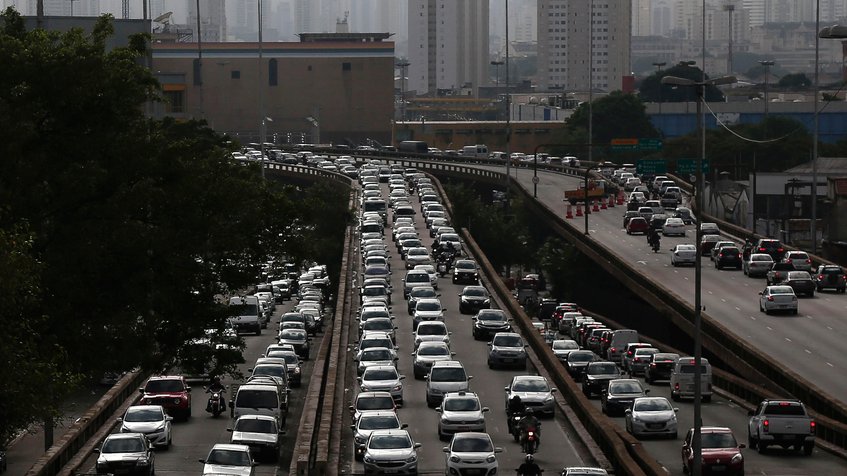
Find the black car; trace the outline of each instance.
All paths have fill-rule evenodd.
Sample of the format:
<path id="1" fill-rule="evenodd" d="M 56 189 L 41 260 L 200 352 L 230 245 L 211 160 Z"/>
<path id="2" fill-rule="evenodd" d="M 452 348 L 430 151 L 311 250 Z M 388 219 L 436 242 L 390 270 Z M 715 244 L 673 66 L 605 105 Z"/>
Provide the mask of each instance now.
<path id="1" fill-rule="evenodd" d="M 611 416 L 624 414 L 625 410 L 630 408 L 634 400 L 637 398 L 646 396 L 649 390 L 643 389 L 639 381 L 634 379 L 617 379 L 609 381 L 607 388 L 603 389 L 601 396 L 601 410 L 607 415 Z"/>
<path id="2" fill-rule="evenodd" d="M 599 362 L 592 362 L 587 366 L 582 385 L 582 390 L 587 398 L 594 394 L 600 394 L 603 389 L 607 387 L 610 380 L 619 379 L 621 376 L 621 372 L 617 365 L 612 362 L 604 361 Z"/>
<path id="3" fill-rule="evenodd" d="M 809 273 L 805 271 L 789 271 L 786 277 L 781 284 L 792 287 L 796 295 L 806 295 L 813 298 L 816 289 L 816 285 Z"/>
<path id="4" fill-rule="evenodd" d="M 775 239 L 759 239 L 752 252 L 755 253 L 761 253 L 768 254 L 773 258 L 774 262 L 780 262 L 785 251 L 785 250 L 780 241 Z"/>
<path id="5" fill-rule="evenodd" d="M 565 366 L 570 375 L 577 381 L 580 381 L 585 372 L 588 365 L 596 360 L 596 356 L 593 352 L 586 350 L 577 350 L 579 351 L 574 351 L 568 354 L 567 361 L 565 362 Z"/>
<path id="6" fill-rule="evenodd" d="M 816 285 L 816 290 L 819 292 L 826 288 L 832 288 L 839 292 L 844 293 L 847 288 L 847 277 L 840 266 L 832 265 L 820 265 L 817 270 L 814 277 Z"/>
<path id="7" fill-rule="evenodd" d="M 556 309 L 558 306 L 558 302 L 554 299 L 542 299 L 539 305 L 537 313 L 538 318 L 543 321 L 546 320 L 550 320 L 554 314 Z"/>
<path id="8" fill-rule="evenodd" d="M 497 309 L 482 309 L 473 318 L 473 337 L 477 340 L 490 340 L 497 332 L 511 332 L 511 327 L 508 317 L 503 310 Z"/>
<path id="9" fill-rule="evenodd" d="M 766 278 L 767 284 L 770 285 L 780 284 L 786 278 L 788 273 L 796 270 L 792 263 L 776 262 L 774 264 L 768 272 Z"/>
<path id="10" fill-rule="evenodd" d="M 720 269 L 724 267 L 731 266 L 739 270 L 741 269 L 743 263 L 741 250 L 737 247 L 733 246 L 723 246 L 717 253 L 714 260 L 715 268 Z"/>
<path id="11" fill-rule="evenodd" d="M 650 384 L 658 380 L 669 380 L 675 364 L 679 357 L 679 355 L 674 353 L 657 353 L 650 356 L 650 361 L 644 372 L 646 382 Z"/>
<path id="12" fill-rule="evenodd" d="M 668 217 L 668 215 L 664 214 L 655 214 L 650 217 L 649 225 L 650 229 L 656 230 L 658 232 L 662 232 L 664 224 Z"/>
<path id="13" fill-rule="evenodd" d="M 486 289 L 482 286 L 466 286 L 459 295 L 460 299 L 459 310 L 461 314 L 473 314 L 482 309 L 490 307 L 490 297 Z"/>
<path id="14" fill-rule="evenodd" d="M 454 264 L 452 279 L 453 284 L 465 283 L 478 284 L 479 282 L 479 275 L 476 263 L 471 260 L 457 260 Z"/>

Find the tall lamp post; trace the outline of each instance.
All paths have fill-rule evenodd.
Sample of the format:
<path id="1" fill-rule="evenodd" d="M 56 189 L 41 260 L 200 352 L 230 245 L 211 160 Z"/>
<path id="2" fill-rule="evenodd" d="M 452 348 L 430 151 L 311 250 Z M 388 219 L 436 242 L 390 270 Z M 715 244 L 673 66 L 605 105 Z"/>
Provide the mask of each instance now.
<path id="1" fill-rule="evenodd" d="M 701 374 L 702 338 L 701 334 L 702 320 L 702 257 L 700 252 L 695 255 L 694 326 L 694 349 L 695 367 L 694 390 L 694 427 L 693 444 L 694 450 L 692 476 L 700 476 L 702 468 L 702 449 L 701 432 L 702 428 L 701 407 L 702 389 Z M 704 182 L 703 165 L 705 158 L 705 126 L 702 111 L 702 106 L 705 96 L 705 89 L 707 85 L 717 85 L 728 84 L 736 82 L 736 78 L 732 76 L 721 77 L 708 80 L 694 81 L 690 79 L 673 76 L 664 76 L 660 83 L 695 88 L 697 96 L 696 112 L 697 116 L 697 128 L 701 138 L 700 151 L 696 166 L 695 191 L 695 204 L 696 214 L 703 216 L 703 204 Z M 699 225 L 696 229 L 695 243 L 700 243 L 702 239 L 702 231 Z"/>
<path id="2" fill-rule="evenodd" d="M 262 6 L 263 0 L 257 0 L 258 32 L 258 61 L 257 65 L 258 69 L 257 74 L 259 105 L 260 129 L 260 149 L 262 161 L 261 165 L 262 179 L 265 180 L 265 170 L 266 160 L 265 156 L 266 122 L 267 119 L 265 109 L 265 89 L 267 86 L 263 79 L 263 29 Z M 198 19 L 199 17 L 199 9 L 198 11 Z"/>
<path id="3" fill-rule="evenodd" d="M 659 115 L 661 115 L 662 101 L 662 85 L 660 81 L 659 83 L 658 94 L 659 111 Z M 657 74 L 661 71 L 664 66 L 666 66 L 666 62 L 655 62 L 651 64 L 657 68 Z"/>
<path id="4" fill-rule="evenodd" d="M 401 69 L 401 87 L 400 110 L 401 122 L 405 122 L 406 118 L 406 109 L 405 104 L 407 72 L 407 68 L 408 68 L 410 64 L 407 60 L 402 60 L 396 64 Z"/>
<path id="5" fill-rule="evenodd" d="M 733 64 L 733 28 L 732 19 L 735 8 L 735 4 L 723 4 L 723 10 L 728 12 L 728 45 L 727 68 L 727 74 L 732 74 Z"/>
<path id="6" fill-rule="evenodd" d="M 495 66 L 495 93 L 497 97 L 499 104 L 499 67 L 505 63 L 501 61 L 494 60 L 489 63 L 493 66 Z M 496 120 L 499 120 L 500 116 L 500 109 L 498 103 L 497 114 Z"/>
<path id="7" fill-rule="evenodd" d="M 510 175 L 511 157 L 511 148 L 510 141 L 511 137 L 510 122 L 510 101 L 509 82 L 510 78 L 509 73 L 510 66 L 509 61 L 509 0 L 504 0 L 505 4 L 505 67 L 506 69 L 505 76 L 506 98 L 505 96 L 506 132 L 506 145 L 505 150 L 507 159 L 506 162 L 506 203 L 508 208 L 510 201 L 510 185 L 511 179 Z"/>
<path id="8" fill-rule="evenodd" d="M 769 104 L 768 91 L 769 81 L 770 67 L 774 66 L 775 62 L 772 60 L 763 60 L 758 63 L 765 67 L 764 97 L 764 103 L 765 101 L 764 110 L 764 119 L 767 119 Z"/>

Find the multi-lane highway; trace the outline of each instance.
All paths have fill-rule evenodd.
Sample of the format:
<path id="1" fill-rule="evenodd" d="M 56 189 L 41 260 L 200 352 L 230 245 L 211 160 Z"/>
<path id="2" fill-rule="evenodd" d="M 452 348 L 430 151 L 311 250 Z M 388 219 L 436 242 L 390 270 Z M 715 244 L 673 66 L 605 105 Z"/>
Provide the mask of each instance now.
<path id="1" fill-rule="evenodd" d="M 740 271 L 715 269 L 707 258 L 704 262 L 702 294 L 706 313 L 761 351 L 773 357 L 774 365 L 781 365 L 803 376 L 833 397 L 847 403 L 847 380 L 836 377 L 847 374 L 847 325 L 843 318 L 847 313 L 847 295 L 825 292 L 817 293 L 814 298 L 800 298 L 799 316 L 767 315 L 759 312 L 758 293 L 766 286 L 763 278 L 748 278 Z M 627 262 L 640 269 L 644 279 L 652 280 L 693 305 L 694 291 L 694 270 L 690 268 L 676 268 L 670 265 L 670 248 L 676 243 L 694 243 L 694 234 L 691 230 L 686 237 L 663 237 L 660 253 L 654 255 L 648 248 L 645 237 L 640 235 L 628 236 L 622 228 L 622 216 L 625 208 L 616 207 L 591 214 L 589 218 L 589 231 L 592 238 Z M 539 170 L 537 199 L 564 216 L 563 190 L 574 189 L 582 182 L 579 178 Z M 513 169 L 513 176 L 520 185 L 530 191 L 532 187 L 532 169 Z M 583 230 L 583 222 L 581 218 L 568 221 L 579 230 Z M 504 171 L 503 167 L 486 167 L 493 170 Z"/>
<path id="2" fill-rule="evenodd" d="M 454 360 L 461 360 L 469 375 L 475 376 L 470 382 L 470 390 L 478 394 L 483 405 L 491 409 L 486 415 L 486 428 L 496 446 L 503 448 L 503 453 L 498 454 L 499 472 L 512 473 L 524 459 L 519 445 L 513 441 L 506 428 L 504 388 L 515 374 L 537 374 L 532 370 L 490 370 L 487 366 L 487 342 L 473 340 L 471 316 L 459 314 L 459 295 L 464 285 L 453 285 L 449 275 L 437 280 L 441 302 L 446 309 L 445 322 L 451 333 L 451 348 L 456 353 Z M 386 232 L 386 241 L 391 252 L 392 284 L 392 310 L 396 318 L 399 360 L 398 365 L 401 374 L 406 375 L 404 382 L 404 405 L 398 409 L 399 420 L 409 424 L 409 430 L 415 441 L 422 444 L 419 454 L 419 472 L 445 474 L 445 455 L 441 450 L 448 443 L 439 440 L 437 433 L 439 414 L 425 403 L 425 382 L 413 378 L 411 351 L 413 347 L 412 318 L 407 314 L 401 281 L 405 273 L 404 262 L 391 238 L 389 226 Z M 565 466 L 593 464 L 582 455 L 581 445 L 566 428 L 561 416 L 558 412 L 555 420 L 543 420 L 542 444 L 536 456 L 540 466 L 550 474 L 558 473 Z M 416 195 L 411 198 L 417 212 L 416 227 L 425 245 L 430 249 L 432 241 L 422 219 L 420 206 Z M 360 462 L 354 462 L 350 444 L 353 434 L 345 429 L 345 439 L 348 449 L 344 459 L 348 464 L 348 471 L 360 473 L 364 470 Z"/>

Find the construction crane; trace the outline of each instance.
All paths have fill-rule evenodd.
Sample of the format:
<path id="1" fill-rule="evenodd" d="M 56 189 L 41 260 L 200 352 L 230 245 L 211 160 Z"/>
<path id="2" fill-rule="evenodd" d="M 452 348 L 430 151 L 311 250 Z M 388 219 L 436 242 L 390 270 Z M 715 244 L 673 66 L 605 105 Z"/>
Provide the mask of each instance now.
<path id="1" fill-rule="evenodd" d="M 125 19 L 129 19 L 130 17 L 130 8 L 129 1 L 131 0 L 122 0 L 122 18 Z"/>

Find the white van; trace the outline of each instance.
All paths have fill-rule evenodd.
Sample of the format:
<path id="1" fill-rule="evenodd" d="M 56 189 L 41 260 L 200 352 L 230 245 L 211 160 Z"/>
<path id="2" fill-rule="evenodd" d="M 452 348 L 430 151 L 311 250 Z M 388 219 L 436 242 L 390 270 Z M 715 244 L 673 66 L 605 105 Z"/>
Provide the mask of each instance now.
<path id="1" fill-rule="evenodd" d="M 675 402 L 682 398 L 694 398 L 694 384 L 695 362 L 694 357 L 680 357 L 675 364 L 670 378 L 671 396 Z M 711 401 L 712 389 L 712 369 L 707 359 L 701 357 L 701 389 L 702 401 L 707 402 Z"/>
<path id="2" fill-rule="evenodd" d="M 608 360 L 616 363 L 621 361 L 621 355 L 625 349 L 626 345 L 630 343 L 635 343 L 639 342 L 639 335 L 637 330 L 629 329 L 620 329 L 614 331 L 611 336 L 606 358 Z"/>
<path id="3" fill-rule="evenodd" d="M 486 158 L 489 156 L 489 152 L 487 146 L 478 144 L 476 145 L 471 145 L 463 147 L 461 155 L 468 157 L 479 158 Z"/>
<path id="4" fill-rule="evenodd" d="M 279 426 L 283 426 L 285 422 L 284 404 L 278 385 L 266 384 L 248 383 L 238 388 L 234 397 L 230 403 L 231 417 L 235 420 L 244 415 L 267 415 L 272 416 L 276 419 Z"/>

